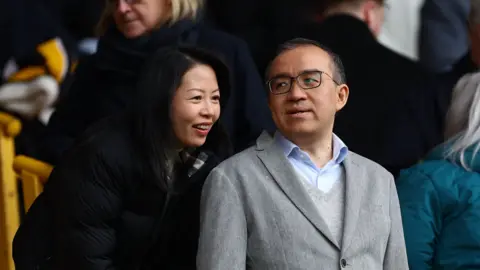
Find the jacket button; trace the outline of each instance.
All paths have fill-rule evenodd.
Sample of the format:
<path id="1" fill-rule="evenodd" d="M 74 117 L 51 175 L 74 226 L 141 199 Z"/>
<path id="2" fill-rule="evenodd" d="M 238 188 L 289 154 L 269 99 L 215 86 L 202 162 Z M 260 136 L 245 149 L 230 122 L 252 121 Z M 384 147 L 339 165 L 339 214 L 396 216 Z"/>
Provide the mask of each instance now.
<path id="1" fill-rule="evenodd" d="M 347 261 L 345 259 L 341 259 L 340 263 L 342 268 L 345 268 L 347 265 Z"/>

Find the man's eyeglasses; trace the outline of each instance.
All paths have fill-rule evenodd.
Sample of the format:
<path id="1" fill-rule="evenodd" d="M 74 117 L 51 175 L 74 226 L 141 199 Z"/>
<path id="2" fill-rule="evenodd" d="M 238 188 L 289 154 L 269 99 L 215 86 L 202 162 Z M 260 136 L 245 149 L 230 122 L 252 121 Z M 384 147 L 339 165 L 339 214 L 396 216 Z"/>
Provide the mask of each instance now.
<path id="1" fill-rule="evenodd" d="M 339 85 L 331 76 L 324 72 L 316 70 L 310 71 L 305 71 L 294 77 L 283 75 L 276 76 L 267 81 L 266 83 L 269 90 L 272 94 L 277 95 L 284 94 L 290 91 L 295 80 L 299 86 L 305 90 L 316 88 L 320 86 L 322 82 L 322 74 L 326 75 L 329 78 L 336 84 Z"/>

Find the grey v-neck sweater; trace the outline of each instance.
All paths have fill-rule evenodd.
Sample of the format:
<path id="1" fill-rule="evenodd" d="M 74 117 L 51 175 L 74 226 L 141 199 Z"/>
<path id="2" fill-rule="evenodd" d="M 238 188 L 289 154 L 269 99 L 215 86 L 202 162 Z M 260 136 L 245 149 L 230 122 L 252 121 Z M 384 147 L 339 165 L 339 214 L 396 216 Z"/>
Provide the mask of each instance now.
<path id="1" fill-rule="evenodd" d="M 337 244 L 341 247 L 343 235 L 344 220 L 345 190 L 345 173 L 342 167 L 342 173 L 340 178 L 332 187 L 329 191 L 325 193 L 307 181 L 304 177 L 300 176 L 299 177 L 304 185 L 308 193 L 315 204 L 321 216 L 327 225 L 334 238 L 337 240 Z"/>

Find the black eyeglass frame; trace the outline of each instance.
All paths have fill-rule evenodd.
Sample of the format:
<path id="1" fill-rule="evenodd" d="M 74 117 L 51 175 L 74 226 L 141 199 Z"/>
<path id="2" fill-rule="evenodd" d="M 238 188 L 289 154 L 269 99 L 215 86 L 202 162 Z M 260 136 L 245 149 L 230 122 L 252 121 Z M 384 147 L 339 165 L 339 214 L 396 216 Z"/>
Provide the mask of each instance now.
<path id="1" fill-rule="evenodd" d="M 320 77 L 321 78 L 323 74 L 327 76 L 329 78 L 337 85 L 342 85 L 336 81 L 332 76 L 325 72 L 320 70 L 306 70 L 301 72 L 301 73 L 294 77 L 289 76 L 285 75 L 281 75 L 275 76 L 271 78 L 265 83 L 268 89 L 272 94 L 277 95 L 285 94 L 291 91 L 292 88 L 294 84 L 294 82 L 296 82 L 298 86 L 305 90 L 307 90 L 317 88 L 322 85 L 323 80 L 321 79 L 317 85 L 310 87 L 303 87 L 301 83 L 299 83 L 298 79 L 303 75 L 307 74 L 308 73 L 319 73 Z M 281 92 L 273 92 L 271 86 L 271 82 L 276 79 L 278 79 L 279 78 L 289 78 L 290 80 L 290 86 L 287 91 Z"/>

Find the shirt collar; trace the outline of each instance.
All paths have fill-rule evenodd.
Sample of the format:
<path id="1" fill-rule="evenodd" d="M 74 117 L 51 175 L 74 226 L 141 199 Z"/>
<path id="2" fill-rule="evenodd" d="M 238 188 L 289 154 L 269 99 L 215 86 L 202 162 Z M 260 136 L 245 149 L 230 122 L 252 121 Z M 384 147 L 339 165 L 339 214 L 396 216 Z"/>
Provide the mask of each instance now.
<path id="1" fill-rule="evenodd" d="M 337 136 L 333 133 L 333 159 L 336 164 L 341 164 L 344 160 L 348 152 L 348 148 L 342 140 Z M 276 144 L 280 146 L 284 153 L 288 157 L 290 156 L 296 151 L 302 150 L 298 146 L 286 138 L 278 131 L 276 131 L 274 136 L 274 140 Z"/>

